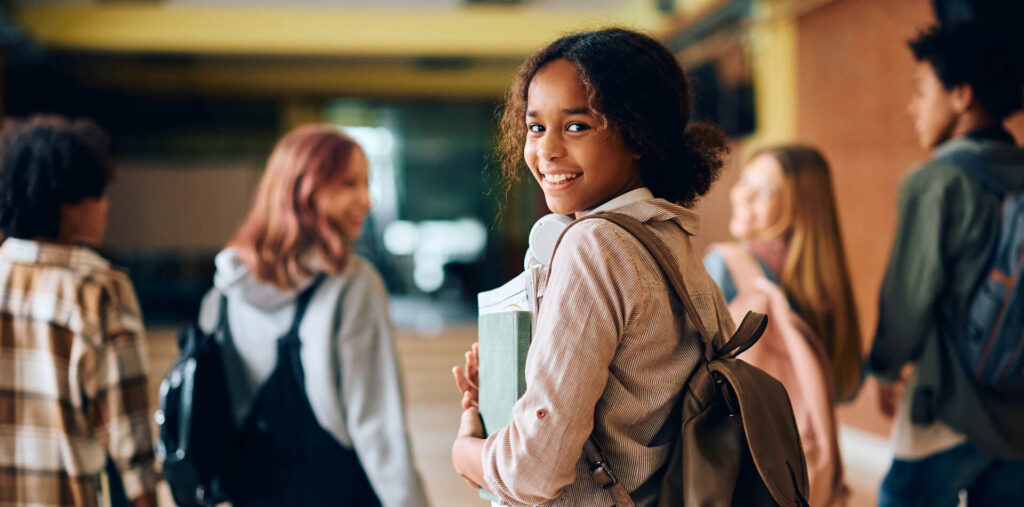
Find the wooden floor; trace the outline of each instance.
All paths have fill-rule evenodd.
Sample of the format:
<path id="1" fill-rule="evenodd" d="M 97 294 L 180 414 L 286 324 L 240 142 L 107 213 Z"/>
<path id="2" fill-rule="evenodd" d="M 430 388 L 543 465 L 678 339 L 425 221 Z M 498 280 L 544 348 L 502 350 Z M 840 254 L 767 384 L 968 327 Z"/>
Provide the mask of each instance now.
<path id="1" fill-rule="evenodd" d="M 448 327 L 438 335 L 426 335 L 400 330 L 398 334 L 398 349 L 403 369 L 410 423 L 412 427 L 416 461 L 422 474 L 432 503 L 435 507 L 464 506 L 484 507 L 488 505 L 453 470 L 450 463 L 450 449 L 458 424 L 460 412 L 458 394 L 451 377 L 450 368 L 461 363 L 463 353 L 475 339 L 476 331 L 474 326 Z M 843 437 L 844 456 L 853 456 L 856 460 L 846 464 L 847 480 L 854 493 L 850 507 L 867 507 L 875 504 L 875 492 L 886 460 L 877 460 L 878 452 L 863 452 L 867 449 L 881 445 L 877 438 L 854 432 Z M 160 378 L 176 355 L 173 330 L 150 330 L 149 335 L 150 362 L 151 371 L 155 373 L 150 380 L 151 399 L 155 401 Z M 165 487 L 161 489 L 160 506 L 174 506 Z M 847 447 L 862 452 L 846 452 Z"/>

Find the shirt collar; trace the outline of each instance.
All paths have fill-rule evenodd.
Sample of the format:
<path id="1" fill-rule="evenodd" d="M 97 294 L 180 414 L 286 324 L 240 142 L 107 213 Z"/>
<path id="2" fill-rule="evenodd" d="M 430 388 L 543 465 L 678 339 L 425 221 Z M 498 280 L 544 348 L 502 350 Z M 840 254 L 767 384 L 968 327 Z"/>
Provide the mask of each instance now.
<path id="1" fill-rule="evenodd" d="M 700 215 L 695 211 L 660 198 L 655 198 L 631 203 L 614 210 L 617 212 L 628 215 L 643 223 L 654 221 L 673 221 L 689 234 L 694 235 L 699 234 L 701 227 Z"/>
<path id="2" fill-rule="evenodd" d="M 90 270 L 105 270 L 110 268 L 110 264 L 92 249 L 87 247 L 56 244 L 11 237 L 4 240 L 0 248 L 0 260 L 10 262 L 60 265 L 75 269 Z"/>
<path id="3" fill-rule="evenodd" d="M 608 211 L 640 201 L 654 199 L 653 193 L 646 187 L 641 187 L 636 189 L 626 192 L 592 209 L 580 214 L 581 217 L 597 212 L 604 211 Z"/>
<path id="4" fill-rule="evenodd" d="M 614 211 L 629 215 L 641 222 L 660 220 L 670 220 L 675 222 L 689 234 L 694 235 L 699 234 L 701 222 L 699 214 L 692 210 L 662 199 L 656 199 L 648 187 L 641 187 L 620 195 L 587 212 L 580 214 L 580 217 L 602 211 Z"/>

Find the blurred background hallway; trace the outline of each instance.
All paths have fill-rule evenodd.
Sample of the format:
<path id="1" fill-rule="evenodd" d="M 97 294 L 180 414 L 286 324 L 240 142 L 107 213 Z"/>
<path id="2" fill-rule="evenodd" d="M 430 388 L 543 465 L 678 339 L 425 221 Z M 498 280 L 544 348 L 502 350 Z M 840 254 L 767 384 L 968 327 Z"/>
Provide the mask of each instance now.
<path id="1" fill-rule="evenodd" d="M 521 271 L 530 226 L 547 211 L 539 190 L 527 180 L 503 190 L 493 157 L 497 107 L 518 64 L 537 47 L 565 32 L 619 24 L 651 32 L 672 49 L 692 77 L 697 116 L 722 126 L 734 148 L 720 179 L 698 206 L 703 218 L 700 246 L 728 239 L 729 192 L 748 153 L 768 143 L 800 141 L 819 147 L 832 167 L 838 208 L 866 351 L 876 319 L 876 299 L 895 226 L 897 186 L 905 174 L 929 155 L 918 147 L 906 110 L 914 62 L 904 43 L 938 17 L 991 11 L 1004 3 L 997 0 L 292 0 L 151 0 L 147 1 L 11 0 L 0 3 L 0 111 L 6 117 L 45 112 L 93 119 L 112 135 L 118 177 L 110 189 L 110 225 L 103 254 L 128 270 L 138 292 L 149 333 L 151 398 L 175 353 L 174 330 L 194 317 L 201 295 L 211 286 L 214 256 L 241 221 L 275 139 L 303 122 L 326 122 L 344 129 L 364 146 L 370 159 L 373 208 L 356 249 L 378 267 L 391 293 L 417 460 L 435 505 L 484 505 L 451 468 L 449 451 L 459 417 L 459 399 L 449 371 L 475 339 L 476 293 L 496 287 Z M 841 446 L 854 506 L 874 505 L 878 484 L 890 461 L 889 421 L 879 412 L 871 379 L 855 401 L 839 406 Z M 1018 143 L 1024 138 L 1024 117 L 1016 116 L 1008 124 Z"/>

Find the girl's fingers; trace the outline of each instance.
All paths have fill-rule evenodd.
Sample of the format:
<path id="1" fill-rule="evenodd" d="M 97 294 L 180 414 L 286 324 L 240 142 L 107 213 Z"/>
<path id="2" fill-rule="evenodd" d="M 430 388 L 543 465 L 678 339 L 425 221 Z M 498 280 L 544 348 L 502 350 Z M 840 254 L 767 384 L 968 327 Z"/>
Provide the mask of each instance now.
<path id="1" fill-rule="evenodd" d="M 478 381 L 478 368 L 479 364 L 478 347 L 475 343 L 471 350 L 465 353 L 466 363 L 466 374 L 469 381 L 475 385 Z"/>
<path id="2" fill-rule="evenodd" d="M 470 408 L 474 408 L 479 409 L 479 405 L 474 396 L 470 396 L 469 392 L 466 392 L 463 397 L 462 402 L 462 409 L 466 410 Z"/>
<path id="3" fill-rule="evenodd" d="M 466 376 L 461 367 L 456 366 L 451 370 L 455 379 L 456 385 L 459 390 L 464 393 L 469 392 L 475 397 L 478 389 L 475 379 L 472 380 Z"/>
<path id="4" fill-rule="evenodd" d="M 460 392 L 464 393 L 471 389 L 470 388 L 469 384 L 461 368 L 455 365 L 452 370 L 456 385 Z"/>

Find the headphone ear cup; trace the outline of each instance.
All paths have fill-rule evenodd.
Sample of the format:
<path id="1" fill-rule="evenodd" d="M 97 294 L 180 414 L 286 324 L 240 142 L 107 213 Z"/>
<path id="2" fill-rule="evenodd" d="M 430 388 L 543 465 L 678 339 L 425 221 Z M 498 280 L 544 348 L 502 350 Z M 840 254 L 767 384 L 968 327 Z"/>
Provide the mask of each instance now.
<path id="1" fill-rule="evenodd" d="M 551 262 L 555 247 L 562 232 L 572 221 L 571 217 L 552 213 L 542 217 L 532 226 L 529 236 L 529 246 L 523 266 L 529 269 L 531 256 L 536 259 L 536 264 L 547 265 Z"/>

